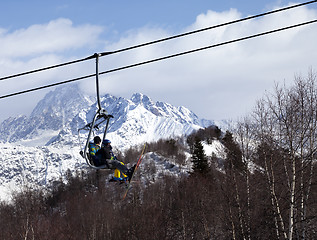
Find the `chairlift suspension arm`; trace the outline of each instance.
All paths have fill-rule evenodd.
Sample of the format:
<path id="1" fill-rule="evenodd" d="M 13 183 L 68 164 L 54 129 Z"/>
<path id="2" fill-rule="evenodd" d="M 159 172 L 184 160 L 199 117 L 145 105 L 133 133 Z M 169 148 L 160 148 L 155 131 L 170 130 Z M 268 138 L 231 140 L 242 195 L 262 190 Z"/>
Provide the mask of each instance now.
<path id="1" fill-rule="evenodd" d="M 96 53 L 95 52 L 96 62 L 96 87 L 97 99 L 98 107 L 98 111 L 99 113 L 102 109 L 100 100 L 99 87 L 99 58 L 100 54 Z"/>
<path id="2" fill-rule="evenodd" d="M 101 56 L 101 54 L 96 53 L 92 56 L 96 58 L 96 87 L 97 99 L 98 109 L 95 115 L 94 116 L 93 121 L 85 126 L 78 130 L 89 130 L 88 136 L 82 156 L 84 157 L 88 165 L 93 168 L 98 169 L 107 168 L 107 166 L 101 166 L 97 167 L 91 164 L 88 156 L 89 154 L 88 150 L 89 146 L 90 138 L 94 128 L 98 128 L 99 125 L 105 121 L 106 121 L 106 126 L 104 131 L 102 140 L 104 140 L 106 136 L 109 123 L 110 120 L 113 116 L 107 113 L 101 106 L 100 96 L 99 91 L 99 56 Z M 96 121 L 101 118 L 104 118 L 100 122 L 96 123 Z"/>

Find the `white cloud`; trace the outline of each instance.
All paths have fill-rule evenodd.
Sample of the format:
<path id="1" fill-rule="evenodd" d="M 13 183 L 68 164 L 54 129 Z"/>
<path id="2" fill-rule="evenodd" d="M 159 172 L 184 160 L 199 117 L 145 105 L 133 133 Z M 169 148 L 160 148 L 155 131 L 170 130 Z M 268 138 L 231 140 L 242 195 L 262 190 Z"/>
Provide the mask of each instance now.
<path id="1" fill-rule="evenodd" d="M 41 24 L 33 25 L 26 29 L 21 29 L 11 33 L 7 32 L 3 32 L 0 36 L 0 46 L 1 58 L 7 57 L 12 58 L 19 58 L 29 56 L 33 56 L 37 54 L 52 53 L 60 53 L 66 50 L 79 48 L 93 43 L 101 32 L 102 28 L 98 26 L 86 25 L 78 26 L 74 26 L 70 20 L 66 19 L 57 19 L 45 24 Z"/>

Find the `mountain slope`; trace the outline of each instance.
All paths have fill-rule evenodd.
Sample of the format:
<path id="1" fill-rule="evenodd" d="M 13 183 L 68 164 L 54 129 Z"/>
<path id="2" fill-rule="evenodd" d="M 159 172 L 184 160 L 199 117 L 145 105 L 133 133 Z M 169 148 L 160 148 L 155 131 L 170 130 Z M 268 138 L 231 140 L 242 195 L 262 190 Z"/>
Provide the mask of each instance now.
<path id="1" fill-rule="evenodd" d="M 84 159 L 78 154 L 86 141 L 87 134 L 83 133 L 79 136 L 82 141 L 78 142 L 78 129 L 91 122 L 97 110 L 97 104 L 95 99 L 82 93 L 76 85 L 70 85 L 66 87 L 60 87 L 49 93 L 38 103 L 30 116 L 21 116 L 14 118 L 9 118 L 0 124 L 0 160 L 3 166 L 0 170 L 0 199 L 7 199 L 12 191 L 19 191 L 24 186 L 30 187 L 45 186 L 50 186 L 55 180 L 66 179 L 67 168 L 72 171 L 89 169 Z M 137 145 L 146 141 L 150 142 L 163 138 L 167 138 L 190 134 L 194 130 L 212 125 L 213 121 L 200 119 L 191 111 L 184 107 L 176 107 L 164 102 L 154 102 L 148 97 L 137 92 L 129 99 L 106 94 L 101 100 L 102 107 L 115 117 L 110 122 L 107 138 L 110 138 L 114 146 L 122 150 L 134 145 Z M 152 154 L 148 158 L 158 164 L 162 163 L 159 156 Z M 185 172 L 184 167 L 177 166 L 171 171 L 177 174 Z M 165 159 L 162 169 L 171 164 L 166 163 L 169 159 Z M 95 134 L 102 134 L 102 129 Z M 171 168 L 165 170 L 170 172 Z"/>

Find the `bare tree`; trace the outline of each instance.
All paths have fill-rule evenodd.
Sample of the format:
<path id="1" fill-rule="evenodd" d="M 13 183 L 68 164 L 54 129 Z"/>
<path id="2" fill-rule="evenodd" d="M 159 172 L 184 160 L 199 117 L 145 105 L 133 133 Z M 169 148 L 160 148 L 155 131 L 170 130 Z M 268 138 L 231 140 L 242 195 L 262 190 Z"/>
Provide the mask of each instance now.
<path id="1" fill-rule="evenodd" d="M 295 233 L 300 234 L 304 240 L 305 236 L 307 222 L 306 215 L 308 206 L 307 201 L 309 197 L 312 184 L 313 162 L 315 156 L 317 144 L 316 137 L 317 131 L 317 100 L 316 77 L 311 71 L 307 78 L 295 77 L 295 81 L 294 86 L 290 87 L 276 85 L 275 90 L 273 94 L 267 94 L 266 97 L 259 101 L 253 114 L 254 120 L 254 125 L 257 130 L 256 136 L 258 143 L 266 143 L 266 148 L 261 149 L 268 152 L 262 154 L 266 177 L 270 189 L 272 205 L 276 215 L 275 221 L 277 237 L 283 236 L 286 239 L 293 239 Z M 287 188 L 288 195 L 287 200 L 288 206 L 287 214 L 282 212 L 281 205 L 282 204 L 277 192 L 277 174 L 281 174 L 281 169 L 276 168 L 274 162 L 274 155 L 266 153 L 272 153 L 272 148 L 275 152 L 280 152 L 281 159 L 283 166 L 282 175 L 286 177 L 282 180 Z M 288 221 L 285 220 L 287 215 Z"/>
<path id="2" fill-rule="evenodd" d="M 251 166 L 252 161 L 251 157 L 253 151 L 252 146 L 252 126 L 251 122 L 249 118 L 245 118 L 241 121 L 239 121 L 237 125 L 235 134 L 237 143 L 241 146 L 240 147 L 242 155 L 242 160 L 244 167 L 245 165 L 245 170 L 243 173 L 244 179 L 245 177 L 246 187 L 246 201 L 247 206 L 246 217 L 245 224 L 246 222 L 246 229 L 247 233 L 246 234 L 246 238 L 250 240 L 251 238 L 251 209 L 250 204 L 251 200 L 250 189 L 250 172 L 252 171 Z"/>

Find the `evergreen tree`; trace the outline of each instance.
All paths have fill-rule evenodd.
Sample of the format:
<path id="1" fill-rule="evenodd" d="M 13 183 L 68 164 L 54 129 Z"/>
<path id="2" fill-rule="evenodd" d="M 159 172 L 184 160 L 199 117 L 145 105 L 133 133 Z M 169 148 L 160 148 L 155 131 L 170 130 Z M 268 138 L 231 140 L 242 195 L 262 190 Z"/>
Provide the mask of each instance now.
<path id="1" fill-rule="evenodd" d="M 192 150 L 192 157 L 193 167 L 194 173 L 200 173 L 204 174 L 208 172 L 209 172 L 209 167 L 207 159 L 207 157 L 205 154 L 202 143 L 201 142 L 198 138 L 196 138 Z"/>
<path id="2" fill-rule="evenodd" d="M 236 143 L 231 132 L 227 131 L 222 141 L 226 148 L 226 150 L 225 150 L 227 155 L 226 160 L 227 160 L 225 166 L 227 170 L 235 169 L 241 171 L 242 171 L 246 170 L 246 166 L 244 164 L 242 160 L 242 153 L 238 144 L 239 143 Z"/>

